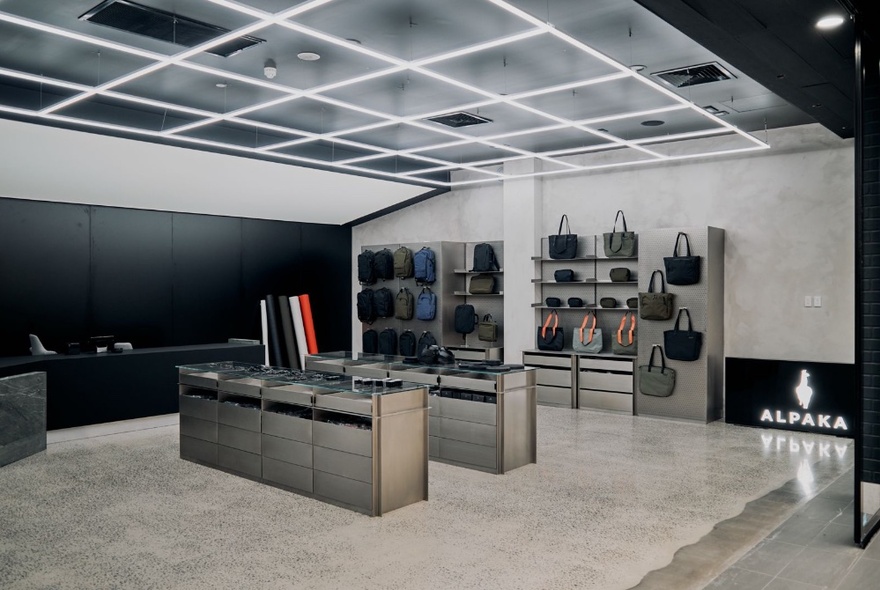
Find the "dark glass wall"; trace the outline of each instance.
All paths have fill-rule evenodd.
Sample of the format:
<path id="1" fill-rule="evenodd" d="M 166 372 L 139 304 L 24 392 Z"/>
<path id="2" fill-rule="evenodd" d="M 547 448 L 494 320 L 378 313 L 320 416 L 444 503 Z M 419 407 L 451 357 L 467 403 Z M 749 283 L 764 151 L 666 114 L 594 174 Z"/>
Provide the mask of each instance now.
<path id="1" fill-rule="evenodd" d="M 121 341 L 131 341 L 136 348 L 223 342 L 231 337 L 260 338 L 259 300 L 267 294 L 288 295 L 310 294 L 320 350 L 342 350 L 350 347 L 351 231 L 348 227 L 78 205 L 0 198 L 0 356 L 28 355 L 28 333 L 36 333 L 48 348 L 62 351 L 67 342 L 79 341 L 91 335 L 113 334 Z"/>

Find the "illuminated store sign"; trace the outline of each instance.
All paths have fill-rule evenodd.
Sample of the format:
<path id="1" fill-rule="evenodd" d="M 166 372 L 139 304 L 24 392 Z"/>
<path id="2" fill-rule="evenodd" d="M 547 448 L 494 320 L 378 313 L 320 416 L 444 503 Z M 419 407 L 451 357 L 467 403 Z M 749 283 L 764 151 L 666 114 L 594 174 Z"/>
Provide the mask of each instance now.
<path id="1" fill-rule="evenodd" d="M 811 363 L 750 359 L 728 358 L 726 364 L 725 418 L 727 422 L 746 425 L 833 434 L 850 437 L 855 398 L 855 373 L 853 364 Z"/>

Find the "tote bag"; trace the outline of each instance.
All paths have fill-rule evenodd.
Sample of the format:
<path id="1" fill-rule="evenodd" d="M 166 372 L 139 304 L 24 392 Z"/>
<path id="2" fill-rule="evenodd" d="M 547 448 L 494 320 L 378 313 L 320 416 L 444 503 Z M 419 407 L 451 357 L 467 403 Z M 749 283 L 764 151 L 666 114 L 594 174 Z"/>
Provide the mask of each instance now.
<path id="1" fill-rule="evenodd" d="M 537 327 L 537 345 L 539 350 L 560 351 L 564 348 L 564 333 L 563 328 L 558 327 L 558 312 L 551 312 L 542 326 Z M 550 324 L 552 320 L 553 324 L 551 328 Z"/>
<path id="2" fill-rule="evenodd" d="M 597 328 L 597 320 L 595 312 L 590 312 L 585 315 L 580 328 L 574 331 L 572 339 L 572 347 L 575 351 L 594 354 L 601 352 L 603 347 L 602 330 Z"/>
<path id="3" fill-rule="evenodd" d="M 642 319 L 663 321 L 672 318 L 674 303 L 674 294 L 666 292 L 666 287 L 662 270 L 655 270 L 651 276 L 647 292 L 639 292 L 639 312 Z M 660 277 L 660 291 L 655 292 L 654 280 L 658 273 Z"/>
<path id="4" fill-rule="evenodd" d="M 666 271 L 666 279 L 669 284 L 678 285 L 689 285 L 699 283 L 700 279 L 700 268 L 701 260 L 700 256 L 692 256 L 688 235 L 683 232 L 678 232 L 674 248 L 672 257 L 664 257 L 664 264 Z M 680 241 L 683 236 L 685 240 L 686 250 L 686 255 L 682 256 L 679 255 L 679 249 Z"/>

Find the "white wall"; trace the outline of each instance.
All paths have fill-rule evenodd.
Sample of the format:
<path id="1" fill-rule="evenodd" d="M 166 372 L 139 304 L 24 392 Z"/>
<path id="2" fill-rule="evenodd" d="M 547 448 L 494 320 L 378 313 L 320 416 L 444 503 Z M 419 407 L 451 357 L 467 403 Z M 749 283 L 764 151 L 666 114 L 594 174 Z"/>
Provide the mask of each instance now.
<path id="1" fill-rule="evenodd" d="M 726 230 L 725 279 L 725 356 L 854 363 L 854 269 L 853 220 L 854 149 L 852 140 L 841 140 L 817 124 L 769 131 L 772 149 L 748 156 L 722 157 L 672 165 L 657 165 L 545 179 L 543 183 L 543 234 L 555 233 L 560 214 L 568 213 L 574 233 L 591 234 L 610 231 L 616 209 L 624 209 L 630 229 L 712 225 Z M 499 239 L 503 234 L 501 225 L 502 186 L 494 184 L 452 192 L 354 228 L 353 237 L 353 260 L 361 245 L 428 240 L 478 241 Z M 515 328 L 534 333 L 532 309 L 523 309 L 519 329 L 506 322 L 506 333 Z M 822 308 L 804 308 L 804 295 L 822 295 Z M 353 344 L 360 345 L 360 324 L 353 315 Z M 506 280 L 505 291 L 517 288 Z"/>

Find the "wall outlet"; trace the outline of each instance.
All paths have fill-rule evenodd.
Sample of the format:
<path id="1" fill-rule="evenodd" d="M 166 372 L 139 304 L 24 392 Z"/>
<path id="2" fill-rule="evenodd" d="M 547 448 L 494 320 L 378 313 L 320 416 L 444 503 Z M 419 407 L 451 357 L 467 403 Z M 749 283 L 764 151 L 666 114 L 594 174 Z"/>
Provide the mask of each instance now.
<path id="1" fill-rule="evenodd" d="M 808 307 L 806 308 L 812 307 L 812 297 L 808 295 L 804 297 L 804 307 Z"/>
<path id="2" fill-rule="evenodd" d="M 818 308 L 822 307 L 822 297 L 817 295 L 818 296 L 813 296 L 812 301 L 813 308 L 814 307 Z"/>

